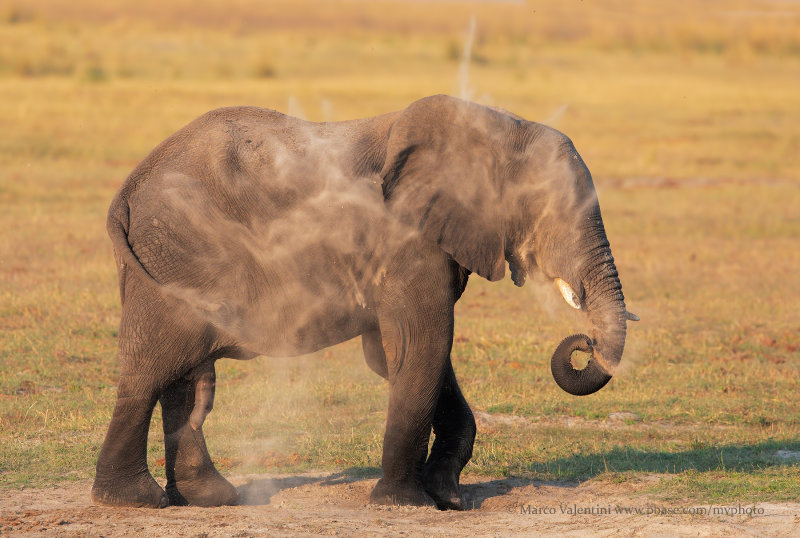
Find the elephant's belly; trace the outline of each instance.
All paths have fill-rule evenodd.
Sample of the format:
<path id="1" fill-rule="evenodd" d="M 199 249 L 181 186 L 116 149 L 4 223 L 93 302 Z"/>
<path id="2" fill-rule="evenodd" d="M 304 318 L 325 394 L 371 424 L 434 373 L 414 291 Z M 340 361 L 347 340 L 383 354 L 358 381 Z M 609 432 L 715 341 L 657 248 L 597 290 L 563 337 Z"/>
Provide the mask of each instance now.
<path id="1" fill-rule="evenodd" d="M 292 356 L 309 353 L 349 340 L 374 327 L 374 317 L 357 294 L 346 287 L 341 287 L 334 293 L 325 294 L 316 286 L 290 284 L 286 281 L 267 285 L 259 285 L 257 289 L 238 288 L 239 293 L 231 293 L 204 300 L 193 290 L 185 297 L 201 317 L 235 341 L 237 345 L 254 353 L 271 356 Z"/>
<path id="2" fill-rule="evenodd" d="M 284 320 L 278 324 L 251 328 L 257 332 L 260 328 L 260 333 L 252 344 L 260 354 L 276 357 L 294 356 L 314 352 L 354 338 L 369 330 L 373 325 L 367 312 L 362 309 L 343 310 L 332 305 L 316 312 L 300 312 L 296 318 Z"/>

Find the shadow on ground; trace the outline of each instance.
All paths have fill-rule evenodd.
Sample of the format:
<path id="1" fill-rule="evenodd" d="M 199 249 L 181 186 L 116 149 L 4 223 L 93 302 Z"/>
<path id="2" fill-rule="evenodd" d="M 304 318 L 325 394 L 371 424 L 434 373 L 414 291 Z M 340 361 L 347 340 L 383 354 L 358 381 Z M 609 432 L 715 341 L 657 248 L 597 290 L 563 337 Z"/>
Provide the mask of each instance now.
<path id="1" fill-rule="evenodd" d="M 795 466 L 800 464 L 800 441 L 796 440 L 770 441 L 750 445 L 697 446 L 689 450 L 677 452 L 649 452 L 621 447 L 602 453 L 580 454 L 544 462 L 535 462 L 510 468 L 512 477 L 462 484 L 462 496 L 467 509 L 478 509 L 486 500 L 504 495 L 515 489 L 534 485 L 570 489 L 576 488 L 581 482 L 609 472 L 636 472 L 666 474 L 678 474 L 687 471 L 706 472 L 724 470 L 729 471 L 752 472 L 757 469 L 763 470 L 773 467 Z M 272 497 L 283 490 L 311 484 L 322 486 L 335 486 L 381 477 L 381 469 L 376 467 L 353 467 L 340 472 L 315 475 L 302 475 L 252 480 L 238 487 L 241 505 L 268 505 Z"/>
<path id="2" fill-rule="evenodd" d="M 691 449 L 682 451 L 645 451 L 621 447 L 601 453 L 579 454 L 543 462 L 534 462 L 513 468 L 511 472 L 519 472 L 549 479 L 586 480 L 607 472 L 640 472 L 676 474 L 688 471 L 706 472 L 711 471 L 732 471 L 751 472 L 756 469 L 797 465 L 800 458 L 793 457 L 800 454 L 800 440 L 794 439 L 772 440 L 754 444 L 709 445 L 698 440 Z"/>
<path id="3" fill-rule="evenodd" d="M 372 467 L 353 467 L 340 472 L 333 473 L 326 475 L 302 475 L 274 478 L 268 478 L 251 480 L 237 488 L 240 496 L 239 505 L 264 505 L 269 504 L 272 497 L 283 490 L 310 484 L 315 484 L 327 486 L 350 483 L 369 478 L 378 478 L 382 475 L 380 468 Z"/>
<path id="4" fill-rule="evenodd" d="M 238 487 L 240 498 L 239 505 L 265 505 L 270 504 L 272 497 L 284 490 L 312 484 L 320 486 L 333 486 L 359 482 L 365 480 L 378 478 L 382 475 L 380 468 L 366 467 L 357 467 L 330 474 L 310 475 L 300 475 L 276 478 L 266 478 L 252 480 Z M 481 482 L 462 485 L 462 493 L 467 509 L 478 509 L 488 499 L 506 494 L 516 488 L 521 488 L 533 484 L 541 485 L 545 484 L 558 487 L 572 488 L 577 486 L 577 482 L 545 482 L 522 478 L 505 478 L 501 479 L 491 479 Z"/>

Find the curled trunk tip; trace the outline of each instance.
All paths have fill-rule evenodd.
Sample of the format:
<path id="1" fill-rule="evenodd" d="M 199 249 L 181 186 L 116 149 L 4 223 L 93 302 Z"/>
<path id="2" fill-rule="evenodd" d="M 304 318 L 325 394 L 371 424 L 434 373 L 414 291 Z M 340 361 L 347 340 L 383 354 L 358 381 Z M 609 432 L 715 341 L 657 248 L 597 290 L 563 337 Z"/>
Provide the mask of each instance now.
<path id="1" fill-rule="evenodd" d="M 607 384 L 612 377 L 600 364 L 595 355 L 592 340 L 585 334 L 574 334 L 564 339 L 555 350 L 551 360 L 551 371 L 555 381 L 561 389 L 571 394 L 578 396 L 588 395 L 598 391 Z M 579 370 L 574 368 L 571 361 L 571 354 L 576 351 L 582 351 L 593 355 L 585 368 Z"/>

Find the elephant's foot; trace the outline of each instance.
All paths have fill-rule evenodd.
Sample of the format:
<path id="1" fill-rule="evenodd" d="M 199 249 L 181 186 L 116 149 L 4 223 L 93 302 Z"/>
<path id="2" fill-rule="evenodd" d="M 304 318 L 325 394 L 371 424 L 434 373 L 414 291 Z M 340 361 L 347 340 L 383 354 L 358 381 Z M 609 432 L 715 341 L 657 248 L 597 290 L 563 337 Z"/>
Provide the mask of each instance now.
<path id="1" fill-rule="evenodd" d="M 182 446 L 175 461 L 174 472 L 174 480 L 168 480 L 166 490 L 171 505 L 182 506 L 188 505 L 208 507 L 214 506 L 233 505 L 238 504 L 239 494 L 235 487 L 220 474 L 214 466 L 205 448 L 205 443 L 201 431 L 188 427 L 183 430 Z"/>
<path id="2" fill-rule="evenodd" d="M 422 481 L 425 491 L 431 496 L 440 510 L 465 510 L 464 504 L 460 494 L 459 481 L 458 473 L 452 471 L 451 466 L 441 461 L 433 464 L 429 463 L 424 468 Z"/>
<path id="3" fill-rule="evenodd" d="M 375 504 L 390 505 L 437 506 L 434 501 L 425 491 L 422 486 L 415 482 L 409 483 L 395 483 L 391 484 L 382 478 L 377 483 L 370 496 L 370 502 Z"/>
<path id="4" fill-rule="evenodd" d="M 230 505 L 236 505 L 239 499 L 239 494 L 235 487 L 221 475 L 214 467 L 200 469 L 190 477 L 182 476 L 176 479 L 175 483 L 168 483 L 166 490 L 170 505 L 179 506 L 189 505 L 206 507 Z"/>
<path id="5" fill-rule="evenodd" d="M 116 476 L 111 478 L 96 476 L 91 492 L 92 501 L 96 504 L 114 506 L 123 506 L 157 508 L 164 508 L 168 506 L 169 502 L 167 495 L 146 470 L 131 477 Z"/>

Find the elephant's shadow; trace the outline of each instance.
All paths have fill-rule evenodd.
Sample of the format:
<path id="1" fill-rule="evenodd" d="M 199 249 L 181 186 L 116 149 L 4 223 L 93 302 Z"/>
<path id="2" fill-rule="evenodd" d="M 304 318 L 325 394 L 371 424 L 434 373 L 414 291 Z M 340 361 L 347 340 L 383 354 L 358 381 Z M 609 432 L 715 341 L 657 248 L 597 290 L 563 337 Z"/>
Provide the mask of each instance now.
<path id="1" fill-rule="evenodd" d="M 247 482 L 237 487 L 240 497 L 238 505 L 266 505 L 271 503 L 272 497 L 284 490 L 310 485 L 327 486 L 334 486 L 344 484 L 353 484 L 382 476 L 379 468 L 360 467 L 329 474 L 299 475 L 270 478 L 258 478 Z M 478 509 L 488 499 L 506 494 L 516 488 L 522 488 L 535 482 L 519 478 L 506 478 L 489 480 L 482 482 L 461 485 L 462 495 L 467 510 Z M 368 493 L 371 489 L 372 483 L 364 489 L 368 503 Z"/>

